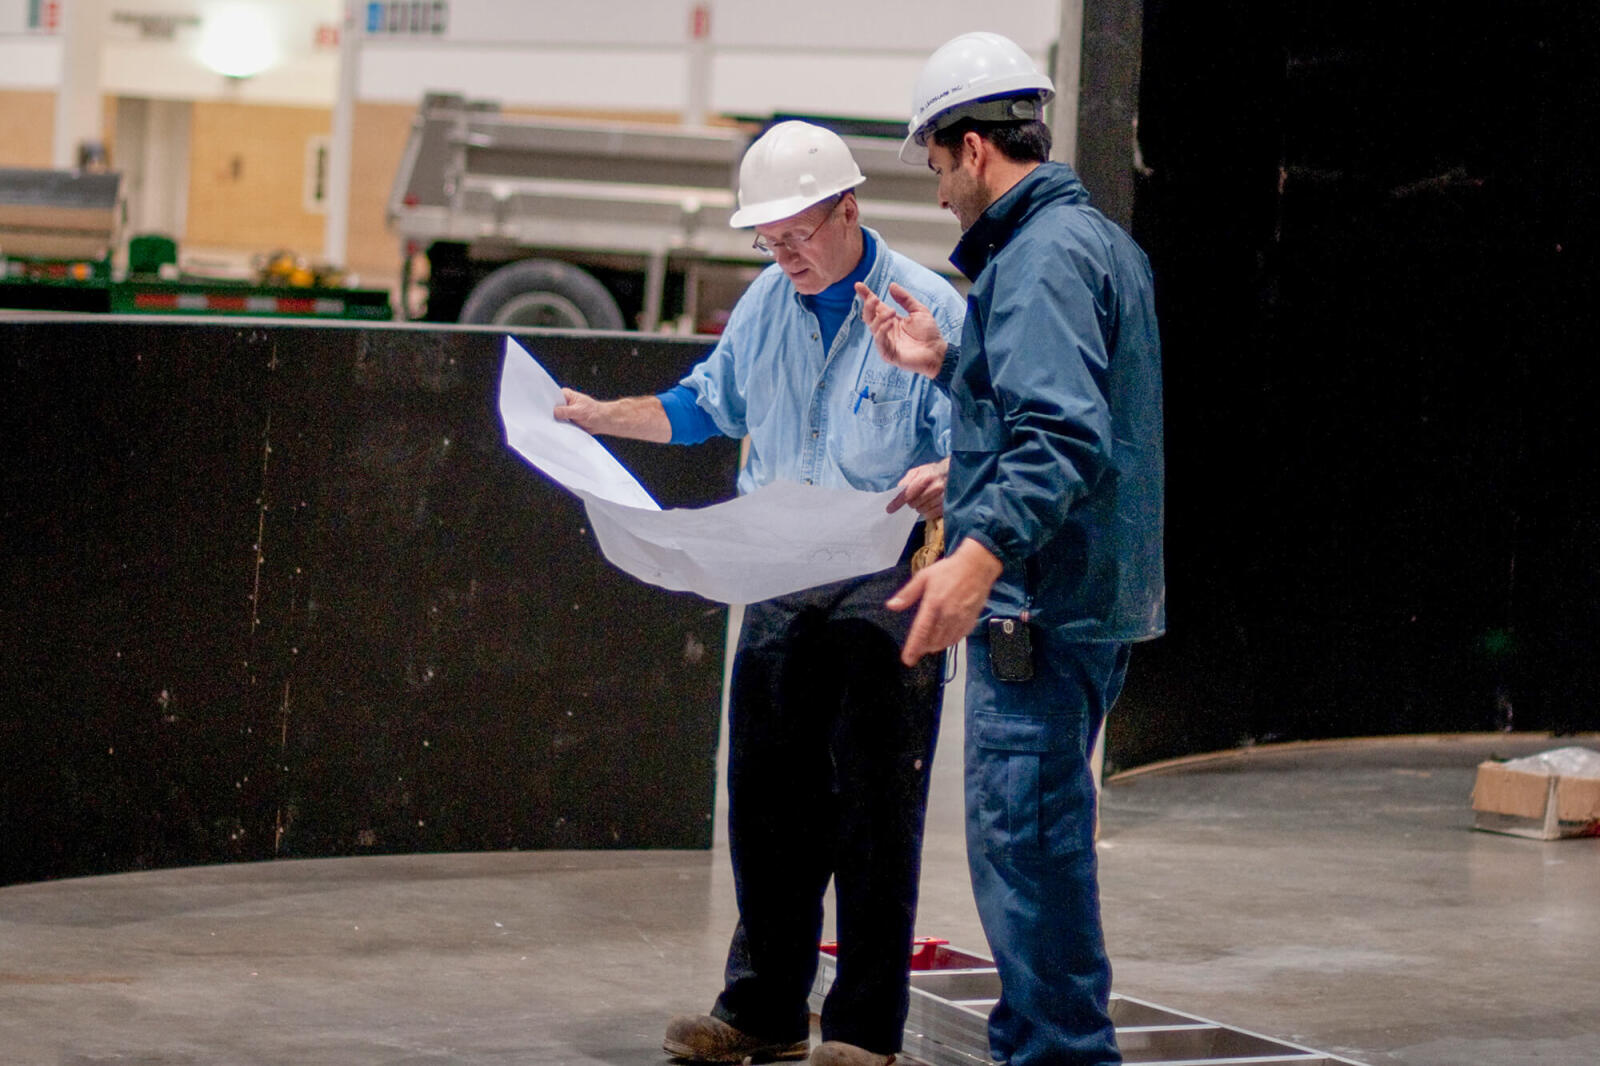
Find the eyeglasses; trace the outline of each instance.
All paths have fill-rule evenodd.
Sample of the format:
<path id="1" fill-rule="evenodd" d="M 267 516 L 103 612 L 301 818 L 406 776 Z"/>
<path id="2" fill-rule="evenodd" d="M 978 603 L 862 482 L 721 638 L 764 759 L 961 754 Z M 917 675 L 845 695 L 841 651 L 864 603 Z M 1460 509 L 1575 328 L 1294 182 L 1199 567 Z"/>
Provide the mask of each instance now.
<path id="1" fill-rule="evenodd" d="M 755 251 L 766 257 L 775 257 L 779 251 L 794 253 L 803 245 L 807 243 L 828 223 L 843 200 L 842 196 L 837 198 L 825 217 L 812 231 L 802 236 L 789 236 L 770 242 L 760 235 L 756 237 L 752 245 Z"/>

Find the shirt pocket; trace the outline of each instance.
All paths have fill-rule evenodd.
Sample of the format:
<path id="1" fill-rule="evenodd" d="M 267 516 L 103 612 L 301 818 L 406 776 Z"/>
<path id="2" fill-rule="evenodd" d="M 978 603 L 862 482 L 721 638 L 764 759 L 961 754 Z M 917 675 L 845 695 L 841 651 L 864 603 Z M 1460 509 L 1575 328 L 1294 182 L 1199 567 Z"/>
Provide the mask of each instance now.
<path id="1" fill-rule="evenodd" d="M 908 398 L 877 401 L 864 397 L 854 409 L 842 417 L 843 424 L 836 436 L 835 460 L 841 472 L 852 487 L 865 491 L 881 491 L 896 485 L 911 464 L 913 427 L 913 402 Z"/>

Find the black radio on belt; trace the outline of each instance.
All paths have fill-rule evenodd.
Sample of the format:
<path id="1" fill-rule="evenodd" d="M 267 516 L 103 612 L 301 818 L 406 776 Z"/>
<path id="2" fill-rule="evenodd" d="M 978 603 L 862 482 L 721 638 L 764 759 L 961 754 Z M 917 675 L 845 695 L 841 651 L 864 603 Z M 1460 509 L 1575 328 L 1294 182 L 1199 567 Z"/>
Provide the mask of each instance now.
<path id="1" fill-rule="evenodd" d="M 994 617 L 989 620 L 987 629 L 991 672 L 997 680 L 1011 682 L 1024 682 L 1032 679 L 1034 671 L 1031 632 L 1026 615 L 1019 617 Z"/>

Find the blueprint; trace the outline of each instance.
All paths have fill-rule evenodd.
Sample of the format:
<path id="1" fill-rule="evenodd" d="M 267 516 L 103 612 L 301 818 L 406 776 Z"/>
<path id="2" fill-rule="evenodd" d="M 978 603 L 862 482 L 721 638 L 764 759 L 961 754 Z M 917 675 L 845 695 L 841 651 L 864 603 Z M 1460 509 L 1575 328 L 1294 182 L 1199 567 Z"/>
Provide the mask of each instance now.
<path id="1" fill-rule="evenodd" d="M 895 490 L 876 493 L 774 482 L 744 496 L 703 508 L 661 509 L 627 469 L 584 429 L 554 419 L 554 408 L 564 402 L 559 386 L 525 349 L 507 337 L 501 383 L 500 410 L 510 446 L 544 474 L 581 498 L 601 549 L 612 565 L 647 583 L 729 604 L 749 603 L 884 569 L 897 563 L 917 517 L 910 507 L 886 513 Z"/>

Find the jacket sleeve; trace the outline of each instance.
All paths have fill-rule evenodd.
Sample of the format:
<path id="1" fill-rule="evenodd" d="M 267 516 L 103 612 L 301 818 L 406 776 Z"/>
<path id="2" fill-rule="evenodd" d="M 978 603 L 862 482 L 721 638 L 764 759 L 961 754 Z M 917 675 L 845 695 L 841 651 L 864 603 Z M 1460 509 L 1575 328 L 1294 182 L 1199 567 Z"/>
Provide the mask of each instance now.
<path id="1" fill-rule="evenodd" d="M 951 450 L 951 406 L 948 379 L 943 383 L 918 376 L 918 387 L 929 393 L 924 407 L 928 433 L 935 439 L 937 453 L 942 458 L 948 458 Z M 937 323 L 949 349 L 958 350 L 965 316 L 965 302 L 945 283 L 941 282 L 946 291 L 932 293 L 927 303 L 932 309 Z"/>
<path id="2" fill-rule="evenodd" d="M 972 438 L 954 442 L 957 450 L 993 451 L 991 476 L 979 487 L 968 514 L 965 530 L 1006 562 L 1021 563 L 1058 534 L 1072 505 L 1089 492 L 1110 467 L 1111 421 L 1107 396 L 1107 347 L 1100 319 L 1109 302 L 1110 281 L 1085 248 L 1070 234 L 1056 234 L 1053 239 L 994 264 L 993 299 L 981 312 L 982 359 L 969 372 Z"/>

